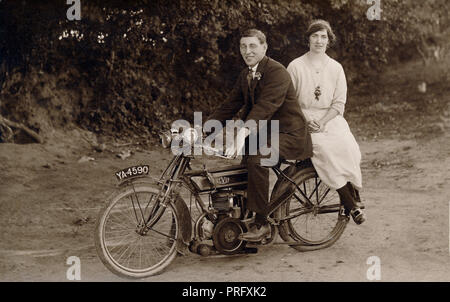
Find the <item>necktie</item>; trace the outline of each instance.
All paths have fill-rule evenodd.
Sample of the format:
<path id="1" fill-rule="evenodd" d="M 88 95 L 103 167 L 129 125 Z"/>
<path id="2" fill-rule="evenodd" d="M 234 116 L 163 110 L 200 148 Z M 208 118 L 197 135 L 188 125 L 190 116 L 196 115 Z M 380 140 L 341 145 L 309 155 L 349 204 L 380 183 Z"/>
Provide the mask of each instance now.
<path id="1" fill-rule="evenodd" d="M 249 71 L 247 76 L 248 86 L 251 87 L 251 82 L 253 79 L 253 72 L 252 68 L 249 67 Z"/>

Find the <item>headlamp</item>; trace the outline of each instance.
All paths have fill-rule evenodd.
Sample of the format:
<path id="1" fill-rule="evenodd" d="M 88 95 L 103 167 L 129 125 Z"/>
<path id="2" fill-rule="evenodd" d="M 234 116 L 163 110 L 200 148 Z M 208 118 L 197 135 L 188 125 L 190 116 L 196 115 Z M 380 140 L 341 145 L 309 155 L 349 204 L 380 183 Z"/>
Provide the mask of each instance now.
<path id="1" fill-rule="evenodd" d="M 165 131 L 160 133 L 159 135 L 161 139 L 161 143 L 164 149 L 170 147 L 172 141 L 175 134 L 178 134 L 178 130 L 172 129 Z"/>
<path id="2" fill-rule="evenodd" d="M 192 145 L 197 141 L 198 137 L 199 137 L 197 132 L 196 129 L 192 128 L 188 128 L 183 131 L 182 137 L 185 142 L 191 145 Z"/>

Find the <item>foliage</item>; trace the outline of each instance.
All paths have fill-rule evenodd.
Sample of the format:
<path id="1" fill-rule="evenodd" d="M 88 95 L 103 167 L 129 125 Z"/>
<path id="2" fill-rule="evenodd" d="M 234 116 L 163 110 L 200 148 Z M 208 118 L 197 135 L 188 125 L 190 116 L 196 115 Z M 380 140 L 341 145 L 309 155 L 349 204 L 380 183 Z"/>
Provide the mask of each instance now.
<path id="1" fill-rule="evenodd" d="M 26 104 L 20 96 L 32 92 L 37 81 L 29 78 L 43 73 L 53 75 L 57 82 L 53 88 L 74 91 L 63 95 L 68 98 L 62 111 L 57 107 L 48 107 L 49 112 L 55 110 L 64 114 L 64 119 L 97 132 L 155 134 L 173 120 L 180 118 L 193 119 L 192 111 L 203 111 L 205 116 L 225 98 L 243 64 L 238 48 L 239 31 L 251 27 L 258 27 L 268 35 L 269 55 L 286 65 L 293 59 L 306 51 L 304 32 L 308 23 L 317 17 L 330 21 L 338 37 L 338 44 L 329 52 L 346 67 L 350 82 L 399 59 L 400 49 L 409 49 L 420 41 L 418 33 L 424 36 L 442 33 L 449 28 L 448 3 L 444 0 L 426 0 L 419 3 L 412 1 L 382 1 L 382 20 L 369 22 L 365 14 L 370 5 L 364 0 L 307 0 L 301 1 L 279 0 L 210 0 L 194 0 L 82 1 L 82 21 L 67 21 L 65 1 L 55 0 L 40 2 L 28 0 L 0 2 L 0 39 L 5 42 L 0 47 L 0 83 L 2 87 L 0 109 L 7 115 L 30 124 L 30 115 L 23 112 L 27 106 L 42 106 L 42 102 L 28 98 Z M 32 127 L 39 128 L 38 122 Z M 51 106 L 52 102 L 43 103 Z"/>

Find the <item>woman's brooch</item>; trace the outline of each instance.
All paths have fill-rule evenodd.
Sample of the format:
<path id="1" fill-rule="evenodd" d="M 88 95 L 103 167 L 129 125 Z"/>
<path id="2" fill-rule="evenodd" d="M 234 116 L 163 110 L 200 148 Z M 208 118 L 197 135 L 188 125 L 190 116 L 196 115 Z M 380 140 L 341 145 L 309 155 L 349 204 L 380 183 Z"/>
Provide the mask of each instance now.
<path id="1" fill-rule="evenodd" d="M 319 101 L 319 98 L 321 94 L 320 86 L 317 86 L 315 89 L 314 93 L 316 101 Z"/>

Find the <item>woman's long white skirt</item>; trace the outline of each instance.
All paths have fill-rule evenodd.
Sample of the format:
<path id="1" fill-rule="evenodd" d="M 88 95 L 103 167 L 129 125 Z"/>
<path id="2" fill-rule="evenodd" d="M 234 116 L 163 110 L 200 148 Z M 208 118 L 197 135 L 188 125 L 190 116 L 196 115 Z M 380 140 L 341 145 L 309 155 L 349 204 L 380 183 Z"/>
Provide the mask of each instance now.
<path id="1" fill-rule="evenodd" d="M 321 180 L 331 188 L 336 189 L 343 187 L 347 182 L 351 182 L 357 189 L 362 189 L 362 179 L 360 166 L 361 158 L 361 153 L 358 145 L 346 121 L 343 116 L 338 115 L 327 123 L 323 132 L 311 134 L 313 146 L 313 153 L 312 162 Z M 325 114 L 327 110 L 304 110 L 305 115 L 310 119 L 314 119 L 318 120 Z"/>

